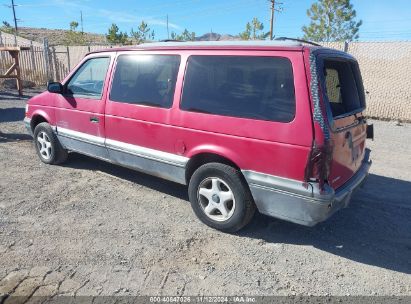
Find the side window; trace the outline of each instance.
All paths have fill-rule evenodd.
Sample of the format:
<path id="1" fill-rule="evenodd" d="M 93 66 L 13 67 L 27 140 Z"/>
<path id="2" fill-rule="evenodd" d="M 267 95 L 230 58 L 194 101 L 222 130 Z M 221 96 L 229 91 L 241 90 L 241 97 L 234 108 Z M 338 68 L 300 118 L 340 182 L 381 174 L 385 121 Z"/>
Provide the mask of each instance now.
<path id="1" fill-rule="evenodd" d="M 102 95 L 103 87 L 110 61 L 110 57 L 103 57 L 99 58 L 93 58 L 86 61 L 76 72 L 69 82 L 68 81 L 66 92 L 70 95 L 74 95 L 83 96 L 87 98 L 100 99 Z"/>
<path id="2" fill-rule="evenodd" d="M 110 100 L 112 101 L 152 106 L 166 108 L 170 108 L 172 105 L 177 76 L 180 63 L 180 56 L 174 55 L 142 55 L 121 55 L 118 57 L 110 94 Z"/>
<path id="3" fill-rule="evenodd" d="M 291 63 L 288 59 L 280 57 L 223 56 L 190 56 L 185 77 L 183 93 L 180 107 L 184 110 L 236 117 L 285 122 L 290 122 L 295 117 L 295 100 L 294 83 Z"/>

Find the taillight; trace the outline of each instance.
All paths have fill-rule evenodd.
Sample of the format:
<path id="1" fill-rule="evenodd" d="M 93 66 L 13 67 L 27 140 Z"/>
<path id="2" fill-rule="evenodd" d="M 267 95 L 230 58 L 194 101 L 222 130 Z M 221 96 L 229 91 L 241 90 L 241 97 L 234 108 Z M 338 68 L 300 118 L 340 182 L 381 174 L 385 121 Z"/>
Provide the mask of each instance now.
<path id="1" fill-rule="evenodd" d="M 25 109 L 25 117 L 29 116 L 28 115 L 28 112 L 29 106 L 30 105 L 26 104 Z"/>
<path id="2" fill-rule="evenodd" d="M 333 142 L 329 140 L 325 142 L 325 144 L 318 147 L 314 141 L 312 148 L 308 157 L 307 164 L 305 170 L 305 182 L 314 181 L 318 182 L 321 190 L 325 189 L 323 184 L 328 183 L 328 179 L 331 171 L 331 166 L 333 157 Z"/>

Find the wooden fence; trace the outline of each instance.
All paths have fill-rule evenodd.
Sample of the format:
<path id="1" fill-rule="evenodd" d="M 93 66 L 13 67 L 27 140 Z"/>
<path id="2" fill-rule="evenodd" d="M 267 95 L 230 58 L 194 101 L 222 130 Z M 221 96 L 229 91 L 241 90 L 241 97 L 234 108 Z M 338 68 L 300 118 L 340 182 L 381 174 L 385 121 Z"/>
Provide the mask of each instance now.
<path id="1" fill-rule="evenodd" d="M 89 52 L 104 48 L 110 48 L 114 46 L 108 45 L 72 46 L 49 46 L 45 39 L 43 46 L 34 45 L 31 43 L 29 44 L 30 50 L 20 52 L 20 65 L 22 78 L 23 80 L 32 82 L 36 85 L 45 85 L 49 80 L 60 81 L 64 79 L 68 74 L 81 60 Z M 10 65 L 12 58 L 7 52 L 0 52 L 0 73 L 5 71 Z M 13 46 L 13 44 L 3 44 L 0 46 Z"/>
<path id="2" fill-rule="evenodd" d="M 47 83 L 47 76 L 45 62 L 45 56 L 44 49 L 41 47 L 31 45 L 29 50 L 25 51 L 21 51 L 19 57 L 22 79 L 28 81 L 32 82 L 37 85 L 41 85 Z M 0 52 L 0 69 L 2 73 L 12 64 L 13 60 L 8 52 Z M 4 45 L 7 46 L 13 46 L 11 45 Z"/>
<path id="3" fill-rule="evenodd" d="M 38 86 L 45 85 L 49 80 L 60 81 L 64 79 L 74 65 L 70 68 L 70 56 L 69 47 L 63 46 L 48 46 L 46 39 L 43 46 L 39 46 L 31 44 L 26 46 L 30 46 L 29 50 L 20 52 L 20 66 L 22 78 L 24 81 L 28 81 Z M 13 59 L 7 52 L 0 52 L 0 73 L 5 72 L 12 63 Z M 3 42 L 2 46 L 14 46 L 11 44 L 4 44 Z"/>

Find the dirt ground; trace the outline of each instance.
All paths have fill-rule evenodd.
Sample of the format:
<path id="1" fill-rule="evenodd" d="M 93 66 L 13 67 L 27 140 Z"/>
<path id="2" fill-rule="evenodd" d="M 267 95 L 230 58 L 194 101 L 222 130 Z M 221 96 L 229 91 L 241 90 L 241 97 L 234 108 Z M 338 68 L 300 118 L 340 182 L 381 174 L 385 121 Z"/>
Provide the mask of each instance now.
<path id="1" fill-rule="evenodd" d="M 196 219 L 189 205 L 186 187 L 76 154 L 71 154 L 67 163 L 62 166 L 49 166 L 40 162 L 22 122 L 26 100 L 18 98 L 12 93 L 0 92 L 0 296 L 10 294 L 29 297 L 39 295 L 295 295 L 411 295 L 411 124 L 398 126 L 393 122 L 375 121 L 375 142 L 367 142 L 372 151 L 373 164 L 369 178 L 363 189 L 356 193 L 349 208 L 340 211 L 327 221 L 311 228 L 304 227 L 274 219 L 258 214 L 247 228 L 235 235 L 225 234 L 208 228 Z"/>

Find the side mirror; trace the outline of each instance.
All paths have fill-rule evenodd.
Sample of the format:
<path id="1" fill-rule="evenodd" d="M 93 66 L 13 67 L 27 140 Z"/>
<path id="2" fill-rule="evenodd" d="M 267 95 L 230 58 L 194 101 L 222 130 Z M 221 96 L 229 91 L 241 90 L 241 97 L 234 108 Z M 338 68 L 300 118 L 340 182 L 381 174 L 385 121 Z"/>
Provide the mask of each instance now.
<path id="1" fill-rule="evenodd" d="M 57 82 L 49 82 L 47 85 L 47 89 L 50 93 L 54 93 L 61 94 L 63 93 L 63 85 L 61 83 Z"/>

